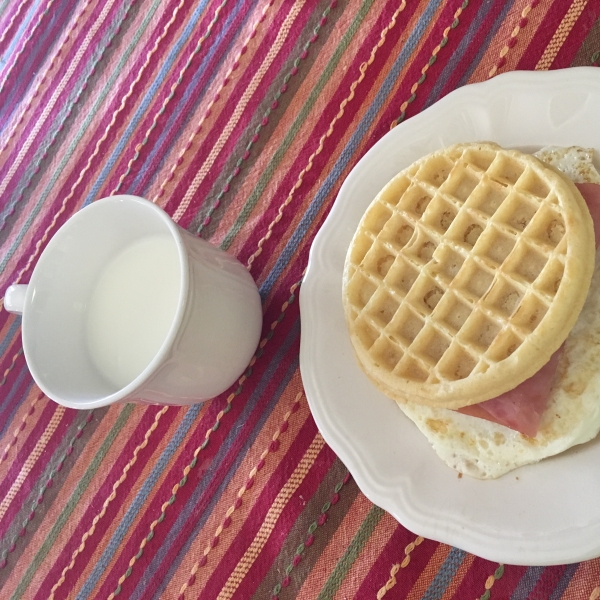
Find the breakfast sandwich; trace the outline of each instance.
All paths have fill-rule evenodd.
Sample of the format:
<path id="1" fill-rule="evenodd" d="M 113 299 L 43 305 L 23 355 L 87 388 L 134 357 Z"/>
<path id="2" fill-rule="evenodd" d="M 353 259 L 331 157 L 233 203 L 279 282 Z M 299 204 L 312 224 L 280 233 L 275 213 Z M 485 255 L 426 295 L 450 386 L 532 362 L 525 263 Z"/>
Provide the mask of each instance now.
<path id="1" fill-rule="evenodd" d="M 593 368 L 600 351 L 600 273 L 594 273 L 595 243 L 593 220 L 585 200 L 597 174 L 585 150 L 550 148 L 539 158 L 490 143 L 457 144 L 424 157 L 394 177 L 369 206 L 350 245 L 344 270 L 343 297 L 346 319 L 357 360 L 367 376 L 415 422 L 447 464 L 465 474 L 483 478 L 497 477 L 513 468 L 545 458 L 593 438 L 600 428 L 600 369 Z M 571 178 L 560 172 L 571 163 Z"/>

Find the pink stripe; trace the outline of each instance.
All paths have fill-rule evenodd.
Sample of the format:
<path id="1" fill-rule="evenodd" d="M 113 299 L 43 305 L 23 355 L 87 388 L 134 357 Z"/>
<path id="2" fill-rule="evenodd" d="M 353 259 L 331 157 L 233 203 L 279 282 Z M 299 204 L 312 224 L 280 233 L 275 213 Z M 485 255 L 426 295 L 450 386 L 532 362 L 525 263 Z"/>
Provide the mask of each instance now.
<path id="1" fill-rule="evenodd" d="M 151 72 L 138 70 L 147 60 L 147 55 L 154 46 L 155 40 L 151 38 L 138 56 L 130 75 L 120 82 L 119 87 L 121 91 L 117 91 L 112 98 L 112 103 L 103 109 L 102 116 L 97 123 L 95 135 L 86 139 L 86 151 L 75 153 L 70 173 L 63 179 L 61 187 L 55 189 L 54 198 L 46 203 L 46 221 L 52 223 L 56 214 L 60 213 L 60 217 L 54 226 L 43 228 L 44 235 L 36 234 L 35 239 L 31 238 L 26 251 L 21 251 L 19 259 L 13 267 L 13 273 L 20 273 L 28 265 L 27 273 L 34 265 L 40 252 L 60 225 L 75 209 L 70 212 L 66 210 L 69 205 L 79 206 L 85 197 L 86 190 L 93 184 L 93 178 L 86 178 L 85 173 L 92 173 L 101 168 L 101 164 L 110 154 L 110 148 L 115 142 L 115 138 L 129 118 L 129 113 L 136 107 L 130 103 L 136 100 L 144 93 L 137 86 L 134 93 L 129 88 L 135 78 L 141 86 L 151 80 Z M 178 5 L 178 0 L 175 0 L 165 8 L 166 13 L 161 15 L 155 28 L 161 32 L 171 18 L 174 10 L 174 5 Z M 147 69 L 158 69 L 160 65 L 160 53 L 149 59 Z M 39 251 L 35 251 L 40 239 L 45 235 L 46 239 L 39 245 Z M 177 14 L 179 19 L 183 18 L 180 10 Z M 35 254 L 36 258 L 31 262 L 31 257 Z M 178 27 L 176 22 L 171 27 Z M 64 63 L 70 62 L 65 58 Z M 163 45 L 168 43 L 163 41 Z"/>
<path id="2" fill-rule="evenodd" d="M 13 40 L 19 24 L 29 9 L 28 4 L 32 0 L 21 0 L 17 2 L 11 3 L 8 8 L 2 15 L 0 22 L 0 53 L 3 53 Z"/>
<path id="3" fill-rule="evenodd" d="M 22 509 L 23 505 L 30 503 L 33 505 L 38 494 L 41 490 L 41 486 L 47 483 L 44 474 L 55 452 L 67 433 L 78 412 L 67 408 L 56 429 L 48 440 L 43 453 L 29 472 L 19 491 L 14 498 L 0 523 L 0 535 L 4 536 L 15 517 Z M 27 446 L 31 450 L 26 454 L 21 450 L 13 462 L 10 471 L 2 482 L 2 490 L 0 497 L 4 497 L 8 487 L 16 480 L 18 473 L 43 433 L 54 413 L 59 408 L 55 404 L 49 401 L 53 406 L 46 408 L 27 440 Z M 34 497 L 30 498 L 31 493 Z"/>
<path id="4" fill-rule="evenodd" d="M 200 82 L 194 90 L 203 90 L 208 86 L 210 77 L 227 47 L 233 39 L 230 34 L 236 33 L 244 14 L 244 10 L 240 10 L 237 16 L 230 24 L 226 34 L 218 29 L 229 19 L 226 10 L 230 7 L 226 6 L 215 16 L 216 10 L 211 10 L 204 14 L 194 28 L 194 32 L 186 43 L 185 48 L 169 71 L 166 78 L 161 82 L 160 87 L 136 128 L 135 133 L 102 188 L 102 195 L 110 195 L 119 182 L 119 178 L 127 172 L 129 161 L 133 159 L 135 152 L 140 152 L 140 156 L 132 164 L 131 171 L 122 184 L 121 191 L 126 188 L 127 182 L 139 172 L 144 160 L 143 155 L 153 149 L 158 137 L 162 133 L 160 124 L 166 121 L 172 114 L 172 109 L 191 83 L 191 78 L 196 72 L 209 49 L 214 49 L 215 38 L 220 37 L 219 44 L 222 51 L 217 50 L 208 64 L 202 66 Z M 177 111 L 176 127 L 186 120 L 198 99 L 199 92 L 190 95 L 183 109 Z M 167 107 L 162 115 L 158 115 L 168 97 L 174 93 L 174 97 L 168 102 Z M 146 135 L 156 117 L 157 124 L 146 141 Z M 178 79 L 188 60 L 192 61 L 185 71 L 181 83 Z M 199 40 L 206 37 L 200 47 L 200 51 L 195 53 Z M 165 155 L 160 151 L 155 162 L 160 162 Z M 144 166 L 144 171 L 149 178 L 154 173 Z M 208 37 L 207 32 L 214 20 Z M 169 144 L 168 140 L 162 144 Z"/>
<path id="5" fill-rule="evenodd" d="M 123 182 L 123 189 L 127 189 L 129 193 L 142 194 L 151 179 L 156 176 L 161 162 L 173 151 L 171 147 L 174 139 L 181 135 L 188 116 L 199 108 L 195 106 L 203 92 L 208 87 L 211 74 L 215 72 L 218 62 L 229 45 L 235 46 L 242 34 L 241 22 L 248 9 L 244 6 L 233 21 L 226 33 L 219 41 L 219 45 L 212 58 L 203 69 L 199 78 L 188 99 L 177 112 L 171 128 L 171 136 L 167 136 L 161 141 L 157 138 L 161 133 L 159 126 L 154 130 L 147 144 L 147 150 L 157 150 L 153 159 L 149 162 L 144 163 L 145 159 L 141 156 L 132 170 L 131 177 L 137 176 L 143 167 L 142 176 L 136 188 L 128 186 L 129 177 Z M 202 59 L 197 57 L 188 71 L 186 77 L 191 77 L 194 72 L 194 65 Z M 178 95 L 182 95 L 189 88 L 183 87 Z M 170 102 L 178 102 L 180 98 L 176 97 Z M 149 113 L 155 114 L 155 106 Z M 200 28 L 198 37 L 203 34 Z M 205 43 L 210 44 L 210 37 Z M 145 127 L 139 129 L 146 131 Z M 251 0 L 246 3 L 251 5 Z M 180 67 L 178 64 L 177 73 Z"/>
<path id="6" fill-rule="evenodd" d="M 294 26 L 257 88 L 254 94 L 203 180 L 201 188 L 204 192 L 197 191 L 192 198 L 184 216 L 179 222 L 183 227 L 187 227 L 193 216 L 206 197 L 211 195 L 205 193 L 214 185 L 222 170 L 236 149 L 241 157 L 244 147 L 248 140 L 243 136 L 243 132 L 253 120 L 258 106 L 271 92 L 272 81 L 292 52 L 299 36 L 311 14 L 312 6 L 307 3 L 302 9 L 294 22 Z M 228 126 L 230 116 L 246 91 L 255 74 L 254 69 L 248 68 L 240 74 L 235 86 L 231 91 L 223 105 L 219 115 L 210 129 L 200 136 L 202 141 L 199 146 L 177 185 L 171 194 L 172 199 L 167 205 L 166 211 L 173 214 L 202 166 L 206 162 L 221 134 Z M 269 30 L 269 35 L 263 38 L 253 58 L 252 65 L 262 64 L 268 54 L 275 36 L 286 16 L 286 11 L 279 10 Z M 238 139 L 241 134 L 242 140 Z"/>
<path id="7" fill-rule="evenodd" d="M 276 526 L 272 532 L 268 543 L 264 547 L 233 596 L 234 599 L 244 600 L 252 596 L 278 557 L 282 547 L 289 535 L 291 530 L 305 508 L 302 499 L 312 498 L 327 473 L 337 458 L 333 451 L 326 444 L 309 472 L 282 512 Z M 321 513 L 314 514 L 314 521 L 318 519 Z M 283 562 L 286 558 L 290 561 L 292 557 L 281 557 Z M 305 540 L 298 539 L 298 545 Z M 228 567 L 225 571 L 229 573 Z"/>
<path id="8" fill-rule="evenodd" d="M 13 177 L 20 179 L 23 172 L 33 159 L 35 153 L 43 142 L 46 133 L 54 124 L 54 120 L 63 108 L 72 90 L 70 86 L 81 74 L 89 58 L 86 54 L 98 44 L 106 26 L 102 26 L 92 38 L 86 41 L 91 29 L 85 27 L 81 28 L 74 42 L 67 46 L 67 52 L 61 47 L 63 54 L 69 53 L 68 57 L 56 61 L 58 68 L 51 76 L 52 83 L 46 86 L 26 122 L 26 126 L 18 132 L 21 143 L 15 144 L 9 154 L 4 152 L 2 158 L 3 163 L 0 175 L 3 179 L 0 190 L 9 189 L 15 189 L 17 185 L 7 186 Z M 111 17 L 110 13 L 105 15 L 104 21 L 100 21 L 103 4 L 99 2 L 92 12 L 91 18 L 96 22 L 102 23 Z M 42 66 L 34 61 L 32 67 L 38 70 Z M 19 169 L 13 169 L 15 163 L 25 165 Z M 24 144 L 27 146 L 27 154 L 22 152 Z M 56 89 L 63 86 L 58 96 Z M 61 19 L 56 19 L 56 23 L 61 23 Z M 116 5 L 118 0 L 112 0 Z M 25 77 L 23 81 L 30 81 Z M 50 36 L 50 40 L 56 39 Z M 47 68 L 45 63 L 43 68 Z"/>
<path id="9" fill-rule="evenodd" d="M 279 463 L 259 497 L 254 500 L 254 504 L 241 528 L 230 545 L 228 551 L 219 564 L 212 567 L 212 573 L 207 582 L 203 579 L 201 569 L 196 576 L 196 580 L 202 583 L 201 589 L 192 588 L 185 598 L 196 597 L 200 600 L 215 600 L 231 573 L 242 557 L 261 525 L 265 515 L 281 488 L 283 482 L 287 481 L 317 433 L 317 429 L 313 419 L 309 417 L 300 430 L 286 453 L 285 459 Z M 246 502 L 252 502 L 251 496 Z"/>
<path id="10" fill-rule="evenodd" d="M 46 599 L 51 589 L 59 579 L 63 570 L 71 561 L 71 556 L 81 543 L 82 537 L 91 527 L 94 517 L 99 514 L 105 501 L 113 491 L 113 485 L 121 477 L 124 468 L 132 458 L 135 449 L 143 440 L 146 433 L 154 421 L 161 407 L 151 407 L 146 410 L 135 428 L 130 434 L 115 463 L 111 465 L 109 471 L 101 475 L 105 480 L 94 496 L 85 498 L 88 508 L 76 524 L 71 522 L 69 529 L 69 538 L 61 540 L 61 552 L 39 586 L 35 600 Z M 163 439 L 181 409 L 172 406 L 160 419 L 147 447 L 138 452 L 134 469 L 129 470 L 127 477 L 118 487 L 116 499 L 108 506 L 105 516 L 98 523 L 94 534 L 87 539 L 84 550 L 78 554 L 73 569 L 67 572 L 66 581 L 56 590 L 55 600 L 64 598 L 73 593 L 77 579 L 76 575 L 84 565 L 89 563 L 106 531 L 117 515 L 120 507 L 141 475 L 148 462 L 153 459 L 156 448 L 155 440 Z"/>
<path id="11" fill-rule="evenodd" d="M 151 545 L 157 547 L 162 544 L 169 532 L 169 523 L 175 519 L 186 504 L 198 483 L 204 479 L 206 471 L 213 466 L 214 457 L 231 431 L 237 431 L 234 439 L 217 466 L 200 498 L 193 505 L 186 508 L 189 513 L 183 535 L 170 550 L 169 556 L 178 552 L 186 536 L 210 503 L 241 449 L 247 441 L 286 371 L 298 353 L 288 352 L 269 381 L 267 389 L 261 395 L 258 403 L 244 421 L 240 423 L 240 416 L 244 408 L 246 398 L 250 396 L 268 365 L 268 361 L 256 361 L 252 375 L 244 384 L 243 391 L 232 401 L 230 412 L 224 416 L 218 429 L 211 434 L 209 444 L 198 454 L 198 465 L 189 473 L 187 484 L 178 490 L 175 504 L 167 509 L 165 520 L 155 528 Z M 128 567 L 130 559 L 138 552 L 140 541 L 150 532 L 150 524 L 160 516 L 162 504 L 170 498 L 173 486 L 180 481 L 185 467 L 191 462 L 194 451 L 204 441 L 206 432 L 214 425 L 216 413 L 225 407 L 225 394 L 217 401 L 213 400 L 210 412 L 186 437 L 186 444 L 181 453 L 174 459 L 168 475 L 156 491 L 136 526 L 135 531 L 129 532 L 128 539 L 100 589 L 96 593 L 96 598 L 105 598 L 116 588 L 118 580 Z M 145 569 L 152 553 L 144 552 L 130 575 L 122 585 L 125 596 L 136 586 Z M 276 352 L 279 344 L 275 337 L 284 337 L 285 319 L 275 330 L 276 334 L 269 342 L 272 353 Z M 165 569 L 169 569 L 169 562 L 165 559 L 162 563 Z M 163 577 L 162 565 L 156 577 Z M 289 325 L 293 324 L 294 319 L 290 318 Z"/>

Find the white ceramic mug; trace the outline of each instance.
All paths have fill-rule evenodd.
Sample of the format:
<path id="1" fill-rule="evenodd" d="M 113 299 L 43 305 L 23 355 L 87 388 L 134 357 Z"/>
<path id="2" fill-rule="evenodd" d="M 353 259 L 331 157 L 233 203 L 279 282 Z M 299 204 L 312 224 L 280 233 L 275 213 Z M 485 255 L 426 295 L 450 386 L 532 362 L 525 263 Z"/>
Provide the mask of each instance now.
<path id="1" fill-rule="evenodd" d="M 47 245 L 34 270 L 29 284 L 11 286 L 6 292 L 4 305 L 7 310 L 23 314 L 22 331 L 24 354 L 33 378 L 44 393 L 58 403 L 71 408 L 88 409 L 119 402 L 136 401 L 164 404 L 187 405 L 211 398 L 226 390 L 244 372 L 258 344 L 262 323 L 262 308 L 256 285 L 246 268 L 235 258 L 177 226 L 162 209 L 142 198 L 123 195 L 98 200 L 77 213 L 64 224 Z"/>

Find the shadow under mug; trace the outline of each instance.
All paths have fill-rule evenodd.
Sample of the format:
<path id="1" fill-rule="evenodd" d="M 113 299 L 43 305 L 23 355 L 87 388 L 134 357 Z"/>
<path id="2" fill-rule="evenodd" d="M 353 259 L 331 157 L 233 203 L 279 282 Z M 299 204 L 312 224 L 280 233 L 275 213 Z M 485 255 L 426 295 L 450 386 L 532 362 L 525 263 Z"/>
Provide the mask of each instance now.
<path id="1" fill-rule="evenodd" d="M 36 383 L 49 398 L 67 407 L 78 409 L 89 409 L 119 402 L 137 401 L 162 404 L 189 405 L 214 397 L 227 389 L 245 370 L 258 345 L 262 324 L 262 307 L 256 284 L 247 270 L 237 259 L 177 226 L 163 210 L 147 200 L 133 196 L 121 195 L 98 200 L 77 213 L 64 224 L 47 245 L 34 270 L 29 284 L 10 286 L 5 296 L 5 309 L 22 314 L 22 333 L 24 353 L 30 371 Z M 99 369 L 89 343 L 90 311 L 102 272 L 133 245 L 158 236 L 172 255 L 171 267 L 179 271 L 170 279 L 172 303 L 168 314 L 158 315 L 167 328 L 157 350 L 140 372 L 129 381 L 116 383 Z M 139 255 L 137 261 L 146 260 L 146 255 Z M 158 265 L 141 265 L 153 269 Z"/>

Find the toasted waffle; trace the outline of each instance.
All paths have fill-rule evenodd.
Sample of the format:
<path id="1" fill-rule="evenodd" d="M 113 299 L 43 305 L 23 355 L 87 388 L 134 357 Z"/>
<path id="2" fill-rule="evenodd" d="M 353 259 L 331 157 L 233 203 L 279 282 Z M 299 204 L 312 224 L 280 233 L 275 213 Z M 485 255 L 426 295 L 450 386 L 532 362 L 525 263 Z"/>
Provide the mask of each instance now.
<path id="1" fill-rule="evenodd" d="M 594 266 L 594 235 L 592 221 L 584 201 L 572 181 L 530 155 L 504 149 L 492 143 L 459 144 L 424 157 L 394 177 L 371 203 L 360 223 L 347 253 L 342 292 L 346 317 L 355 353 L 364 371 L 381 390 L 392 398 L 449 408 L 478 403 L 512 389 L 542 367 L 567 336 L 578 317 L 586 297 Z"/>

